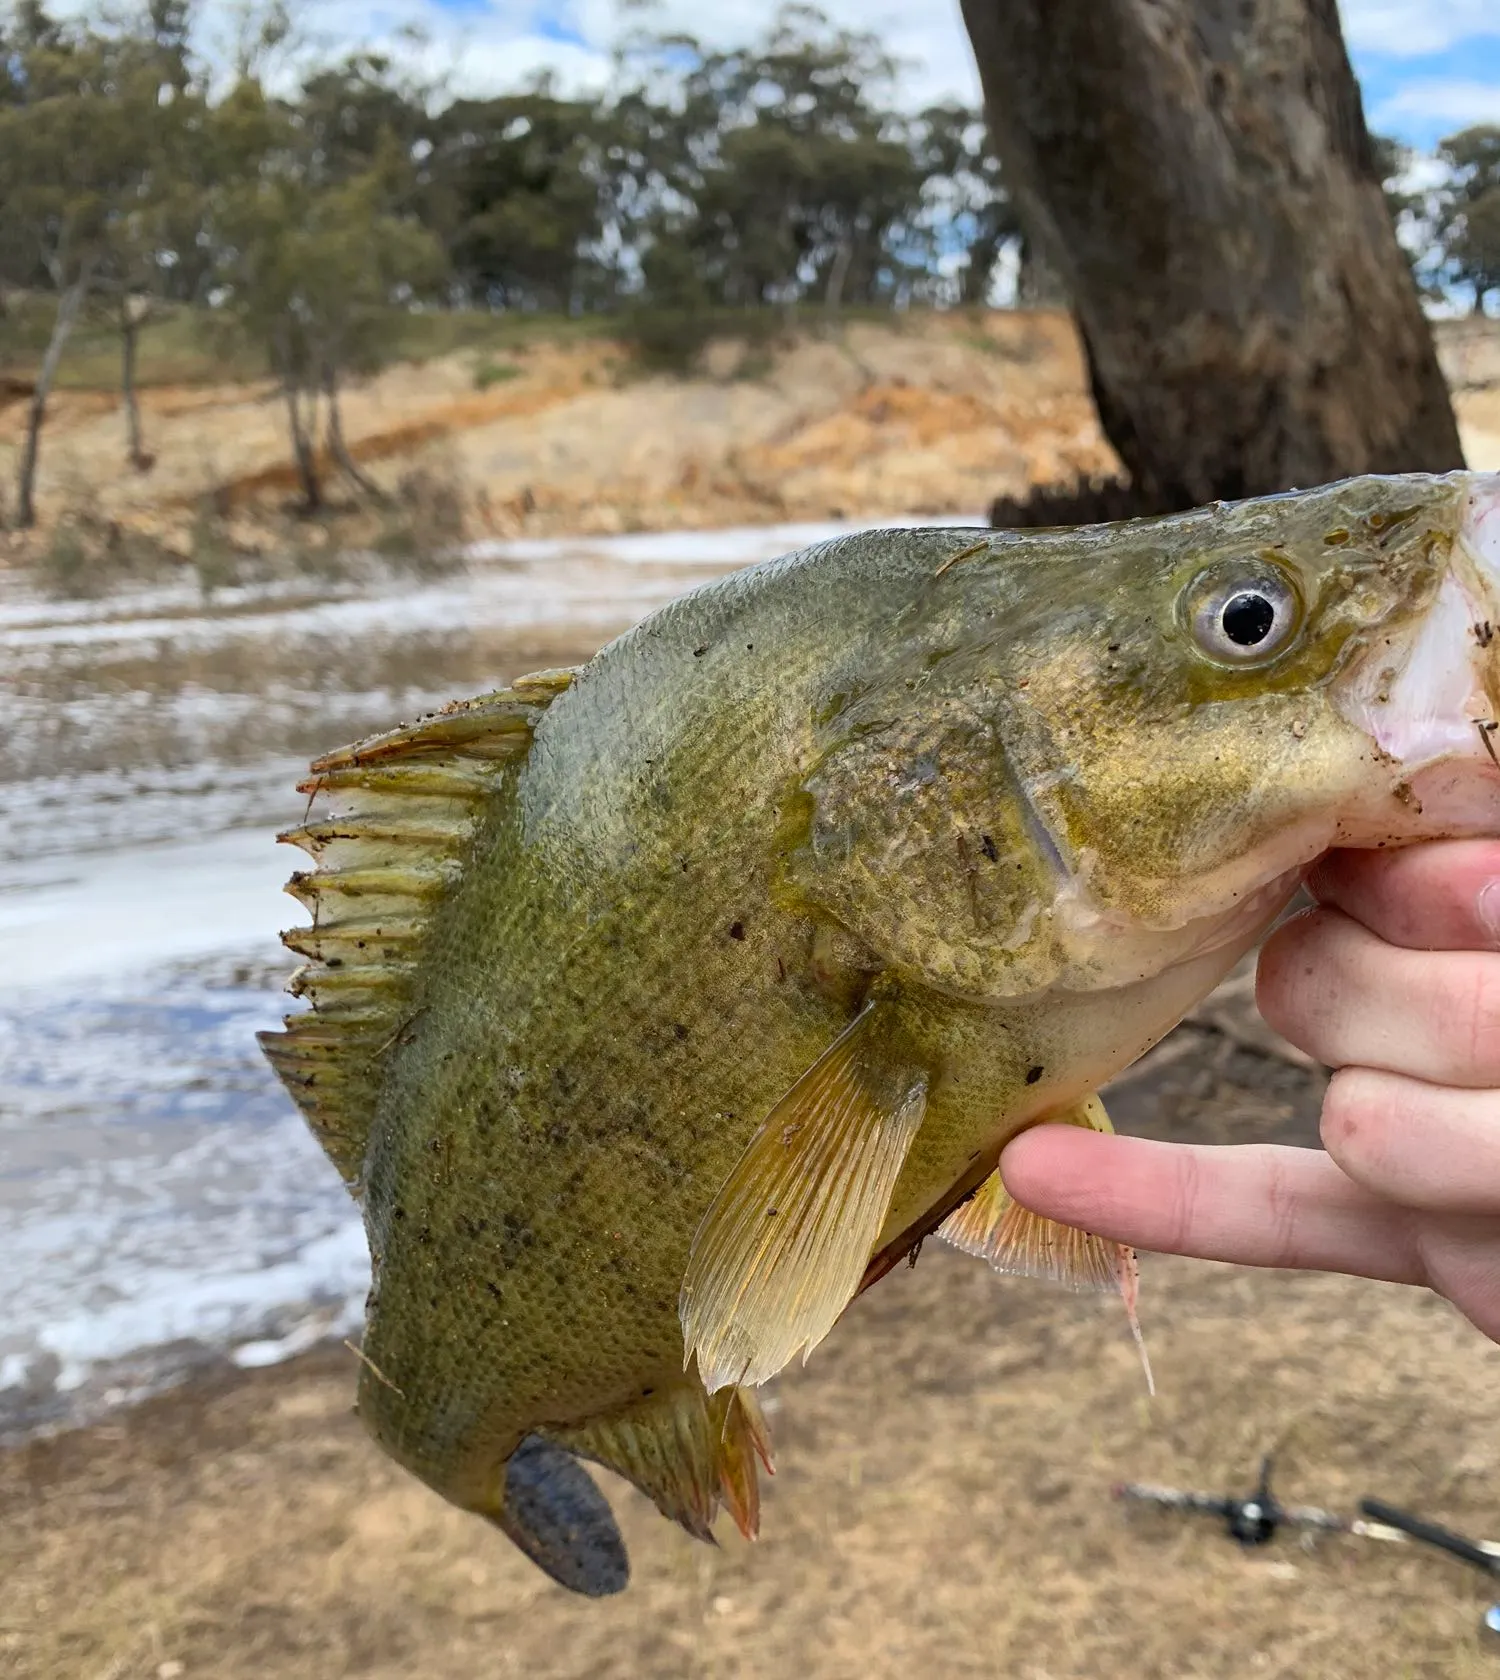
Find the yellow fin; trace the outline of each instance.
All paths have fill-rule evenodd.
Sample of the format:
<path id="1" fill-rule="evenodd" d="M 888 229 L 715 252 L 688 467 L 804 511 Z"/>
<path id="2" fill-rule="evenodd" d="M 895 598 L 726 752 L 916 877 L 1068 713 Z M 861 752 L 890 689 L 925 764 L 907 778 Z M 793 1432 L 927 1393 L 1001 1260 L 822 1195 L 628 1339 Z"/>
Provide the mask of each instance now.
<path id="1" fill-rule="evenodd" d="M 759 1522 L 758 1462 L 772 1472 L 770 1441 L 758 1406 L 750 1393 L 732 1387 L 710 1397 L 692 1377 L 587 1425 L 546 1431 L 547 1438 L 622 1475 L 654 1501 L 663 1514 L 680 1523 L 694 1537 L 710 1541 L 712 1521 L 722 1503 L 747 1539 L 755 1539 Z"/>
<path id="2" fill-rule="evenodd" d="M 871 1004 L 780 1100 L 753 1138 L 700 1223 L 692 1247 L 679 1303 L 686 1352 L 711 1393 L 731 1384 L 760 1384 L 824 1338 L 855 1294 L 881 1229 L 900 1170 L 925 1111 L 926 1077 L 897 1039 L 890 1003 Z"/>
<path id="3" fill-rule="evenodd" d="M 986 1179 L 972 1198 L 940 1225 L 938 1235 L 961 1251 L 986 1260 L 998 1272 L 1052 1280 L 1079 1291 L 1116 1292 L 1122 1298 L 1150 1392 L 1154 1394 L 1154 1381 L 1138 1320 L 1138 1263 L 1131 1247 L 1049 1220 L 1021 1206 L 1009 1196 L 998 1169 Z M 1110 1134 L 1114 1131 L 1100 1098 L 1092 1094 L 1067 1113 L 1050 1117 L 1050 1123 L 1070 1124 Z"/>
<path id="4" fill-rule="evenodd" d="M 326 755 L 314 763 L 298 790 L 329 802 L 330 812 L 279 837 L 311 854 L 317 868 L 293 875 L 287 890 L 311 911 L 313 923 L 282 935 L 284 943 L 310 959 L 292 978 L 288 989 L 311 1002 L 308 1013 L 286 1017 L 284 1032 L 260 1034 L 261 1046 L 344 1179 L 357 1192 L 379 1087 L 381 1057 L 414 1018 L 414 992 L 422 942 L 433 913 L 462 872 L 485 803 L 508 766 L 525 757 L 542 710 L 571 683 L 573 672 L 558 670 L 523 676 L 509 689 L 450 705 L 422 720 Z"/>

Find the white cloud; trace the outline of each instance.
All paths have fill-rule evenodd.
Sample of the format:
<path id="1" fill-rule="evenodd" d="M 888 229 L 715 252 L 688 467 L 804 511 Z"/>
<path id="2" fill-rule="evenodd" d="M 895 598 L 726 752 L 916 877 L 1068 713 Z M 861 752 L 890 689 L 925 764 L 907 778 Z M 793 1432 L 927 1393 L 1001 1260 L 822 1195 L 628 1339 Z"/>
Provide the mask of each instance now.
<path id="1" fill-rule="evenodd" d="M 552 70 L 563 92 L 597 90 L 608 76 L 610 48 L 625 30 L 645 26 L 657 31 L 690 33 L 712 46 L 738 44 L 762 34 L 775 10 L 766 0 L 663 0 L 647 9 L 624 8 L 615 0 L 490 0 L 484 5 L 444 6 L 440 0 L 303 0 L 295 9 L 299 35 L 326 54 L 355 47 L 389 52 L 416 71 L 440 76 L 458 92 L 481 93 L 511 88 L 540 69 Z M 823 9 L 838 25 L 875 32 L 889 52 L 904 64 L 899 87 L 902 103 L 916 106 L 948 96 L 979 103 L 978 77 L 955 0 L 824 0 Z M 223 40 L 229 10 L 223 0 L 207 0 L 204 34 Z M 402 37 L 412 27 L 427 37 L 430 44 L 418 53 Z"/>
<path id="2" fill-rule="evenodd" d="M 978 102 L 978 80 L 957 0 L 821 0 L 821 9 L 839 26 L 875 33 L 892 55 L 908 64 L 901 85 L 906 99 L 914 105 L 951 95 Z M 544 8 L 570 25 L 591 44 L 608 45 L 626 22 L 644 22 L 654 29 L 690 33 L 712 45 L 740 44 L 763 33 L 776 8 L 769 0 L 664 0 L 627 18 L 617 0 L 559 0 L 555 8 Z"/>
<path id="3" fill-rule="evenodd" d="M 1407 57 L 1441 52 L 1467 39 L 1487 35 L 1500 35 L 1500 9 L 1495 0 L 1340 0 L 1346 42 L 1353 51 Z"/>
<path id="4" fill-rule="evenodd" d="M 610 48 L 625 30 L 641 27 L 694 34 L 712 46 L 739 44 L 763 32 L 775 10 L 775 0 L 659 0 L 641 7 L 608 0 L 291 0 L 299 35 L 320 53 L 332 55 L 355 48 L 386 51 L 418 73 L 462 93 L 479 94 L 513 88 L 540 70 L 551 70 L 563 92 L 596 92 L 608 78 Z M 910 108 L 947 96 L 979 104 L 979 81 L 956 0 L 821 0 L 823 10 L 839 25 L 873 32 L 903 66 L 898 97 Z M 1500 0 L 1340 0 L 1346 40 L 1353 51 L 1399 59 L 1445 51 L 1466 40 L 1500 36 Z M 1500 119 L 1500 86 L 1475 80 L 1427 78 L 1409 81 L 1373 112 L 1376 127 L 1400 127 L 1404 118 L 1453 124 Z M 228 61 L 233 19 L 244 0 L 203 0 L 203 38 L 215 60 Z M 92 9 L 93 0 L 53 0 L 61 12 Z M 403 35 L 410 28 L 422 32 L 429 44 L 416 50 Z"/>
<path id="5" fill-rule="evenodd" d="M 1420 79 L 1409 83 L 1379 105 L 1374 114 L 1373 126 L 1380 131 L 1399 126 L 1403 120 L 1426 120 L 1454 129 L 1480 123 L 1500 123 L 1500 84 L 1449 78 L 1445 79 Z"/>

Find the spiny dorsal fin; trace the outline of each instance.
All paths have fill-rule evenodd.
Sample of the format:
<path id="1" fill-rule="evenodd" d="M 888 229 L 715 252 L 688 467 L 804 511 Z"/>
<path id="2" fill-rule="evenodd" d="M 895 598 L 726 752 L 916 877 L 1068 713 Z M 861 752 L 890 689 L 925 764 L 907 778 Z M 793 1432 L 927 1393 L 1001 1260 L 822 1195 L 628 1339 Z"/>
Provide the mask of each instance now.
<path id="1" fill-rule="evenodd" d="M 422 941 L 436 907 L 460 875 L 485 803 L 506 767 L 525 757 L 540 714 L 573 681 L 573 670 L 547 670 L 520 678 L 508 689 L 450 705 L 423 719 L 325 755 L 314 762 L 298 790 L 328 803 L 329 811 L 278 837 L 310 853 L 317 868 L 293 876 L 286 889 L 310 910 L 313 924 L 282 934 L 284 944 L 309 959 L 289 981 L 289 990 L 311 1002 L 309 1012 L 285 1018 L 285 1031 L 259 1035 L 263 1049 L 347 1183 L 357 1190 L 378 1090 L 380 1058 L 409 1025 Z"/>

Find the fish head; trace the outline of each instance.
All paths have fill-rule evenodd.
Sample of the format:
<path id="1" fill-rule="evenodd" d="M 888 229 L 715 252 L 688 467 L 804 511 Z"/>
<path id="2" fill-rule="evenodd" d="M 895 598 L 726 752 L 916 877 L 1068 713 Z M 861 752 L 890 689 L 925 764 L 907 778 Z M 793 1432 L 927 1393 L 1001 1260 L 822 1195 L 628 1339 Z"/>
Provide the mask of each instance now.
<path id="1" fill-rule="evenodd" d="M 952 992 L 990 996 L 1125 985 L 1217 949 L 1238 955 L 1286 903 L 1307 865 L 1332 846 L 1384 847 L 1438 837 L 1500 832 L 1500 730 L 1489 739 L 1500 712 L 1500 475 L 1371 477 L 1158 519 L 1002 540 L 937 580 L 900 626 L 891 672 L 846 713 L 807 784 L 806 838 L 794 861 L 804 889 L 890 963 Z"/>

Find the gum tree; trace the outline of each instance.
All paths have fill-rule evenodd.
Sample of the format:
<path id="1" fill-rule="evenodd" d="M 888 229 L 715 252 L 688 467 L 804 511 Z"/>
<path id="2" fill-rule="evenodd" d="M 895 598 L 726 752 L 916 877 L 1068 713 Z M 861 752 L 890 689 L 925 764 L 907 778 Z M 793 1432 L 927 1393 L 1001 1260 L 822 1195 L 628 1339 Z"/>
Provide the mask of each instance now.
<path id="1" fill-rule="evenodd" d="M 1456 426 L 1407 260 L 1397 244 L 1359 94 L 1342 39 L 1334 0 L 961 0 L 1004 177 L 1029 236 L 1059 274 L 1085 343 L 1099 416 L 1144 505 L 1172 507 L 1320 482 L 1363 471 L 1446 470 L 1463 464 Z"/>

